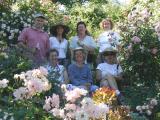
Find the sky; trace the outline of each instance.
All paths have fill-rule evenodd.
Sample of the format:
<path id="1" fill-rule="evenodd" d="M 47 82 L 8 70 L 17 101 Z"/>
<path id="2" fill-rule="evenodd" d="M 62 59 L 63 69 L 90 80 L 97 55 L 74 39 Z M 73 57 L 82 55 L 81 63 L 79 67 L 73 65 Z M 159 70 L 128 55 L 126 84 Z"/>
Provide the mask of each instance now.
<path id="1" fill-rule="evenodd" d="M 132 0 L 116 0 L 122 4 L 127 4 Z"/>

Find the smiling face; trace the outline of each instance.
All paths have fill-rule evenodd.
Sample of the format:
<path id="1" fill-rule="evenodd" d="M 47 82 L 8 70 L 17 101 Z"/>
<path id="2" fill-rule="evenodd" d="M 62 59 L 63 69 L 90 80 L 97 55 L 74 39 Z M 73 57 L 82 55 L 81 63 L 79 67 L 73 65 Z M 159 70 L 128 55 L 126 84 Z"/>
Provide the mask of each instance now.
<path id="1" fill-rule="evenodd" d="M 111 22 L 109 20 L 105 20 L 102 22 L 102 26 L 104 30 L 111 30 L 112 28 Z"/>
<path id="2" fill-rule="evenodd" d="M 82 63 L 84 60 L 84 54 L 82 50 L 79 50 L 75 51 L 75 61 L 79 63 Z"/>
<path id="3" fill-rule="evenodd" d="M 64 31 L 64 30 L 63 26 L 58 26 L 56 30 L 57 34 L 58 34 L 62 35 Z"/>
<path id="4" fill-rule="evenodd" d="M 84 24 L 80 24 L 77 26 L 77 30 L 78 34 L 85 34 L 87 29 L 86 30 L 86 26 Z"/>
<path id="5" fill-rule="evenodd" d="M 36 19 L 35 17 L 34 24 L 35 27 L 40 29 L 43 28 L 44 24 L 45 26 L 45 19 L 40 17 L 37 17 Z"/>
<path id="6" fill-rule="evenodd" d="M 114 52 L 106 52 L 108 53 L 104 53 L 104 59 L 107 63 L 112 64 L 114 64 L 116 60 L 116 53 Z"/>
<path id="7" fill-rule="evenodd" d="M 52 65 L 56 65 L 58 61 L 58 55 L 56 51 L 53 51 L 49 53 L 49 61 Z"/>

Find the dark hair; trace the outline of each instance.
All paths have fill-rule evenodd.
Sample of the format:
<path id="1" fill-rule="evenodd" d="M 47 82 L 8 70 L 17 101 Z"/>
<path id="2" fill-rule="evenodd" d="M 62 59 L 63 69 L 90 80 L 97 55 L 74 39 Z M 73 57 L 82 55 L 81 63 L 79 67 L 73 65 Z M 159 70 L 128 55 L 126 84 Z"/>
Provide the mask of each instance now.
<path id="1" fill-rule="evenodd" d="M 62 37 L 63 38 L 67 39 L 66 36 L 66 35 L 69 31 L 69 27 L 66 26 L 61 24 L 57 24 L 59 25 L 53 26 L 50 28 L 50 32 L 53 36 L 57 36 L 57 29 L 58 27 L 62 27 L 64 31 L 63 30 Z"/>
<path id="2" fill-rule="evenodd" d="M 86 29 L 88 27 L 86 26 L 85 22 L 81 21 L 77 23 L 77 25 L 76 30 L 78 34 L 78 26 L 81 24 L 85 26 Z M 87 29 L 86 32 L 85 30 L 86 35 L 90 35 Z"/>
<path id="3" fill-rule="evenodd" d="M 85 53 L 83 49 L 76 49 L 78 50 L 74 50 L 73 53 L 73 60 L 76 61 L 75 59 L 75 55 L 77 51 L 81 51 L 84 55 L 84 61 L 85 59 Z"/>
<path id="4" fill-rule="evenodd" d="M 58 57 L 59 53 L 56 49 L 51 49 L 47 52 L 47 56 L 46 54 L 47 58 L 48 61 L 49 59 L 49 57 L 52 52 L 56 52 Z"/>

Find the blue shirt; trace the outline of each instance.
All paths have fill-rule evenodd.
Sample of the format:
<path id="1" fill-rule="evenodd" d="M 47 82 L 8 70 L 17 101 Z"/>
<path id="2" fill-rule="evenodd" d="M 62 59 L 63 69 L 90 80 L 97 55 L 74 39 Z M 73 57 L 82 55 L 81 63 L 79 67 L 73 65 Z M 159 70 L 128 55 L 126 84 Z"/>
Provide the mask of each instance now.
<path id="1" fill-rule="evenodd" d="M 87 83 L 91 83 L 92 85 L 93 79 L 92 81 L 92 76 L 91 71 L 88 65 L 86 64 L 85 64 L 81 67 L 80 67 L 73 63 L 74 64 L 69 65 L 68 69 L 68 73 L 69 79 L 71 83 L 72 84 L 76 86 L 78 86 L 83 85 Z"/>

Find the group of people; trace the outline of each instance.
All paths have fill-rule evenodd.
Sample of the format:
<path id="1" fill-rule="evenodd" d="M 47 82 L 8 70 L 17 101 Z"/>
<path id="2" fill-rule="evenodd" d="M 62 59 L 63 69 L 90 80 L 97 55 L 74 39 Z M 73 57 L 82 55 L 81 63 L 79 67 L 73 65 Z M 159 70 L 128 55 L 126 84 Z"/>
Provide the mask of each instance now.
<path id="1" fill-rule="evenodd" d="M 120 35 L 117 33 L 112 31 L 113 25 L 111 19 L 105 19 L 100 23 L 104 31 L 99 37 L 97 44 L 88 31 L 85 22 L 81 21 L 77 23 L 76 29 L 78 34 L 71 38 L 70 43 L 66 37 L 69 31 L 69 27 L 61 23 L 58 24 L 51 27 L 50 31 L 51 37 L 47 33 L 43 31 L 43 27 L 47 18 L 42 14 L 39 13 L 35 15 L 34 22 L 33 26 L 29 28 L 24 28 L 24 29 L 19 36 L 18 41 L 18 46 L 24 48 L 29 51 L 30 51 L 31 55 L 30 60 L 31 58 L 36 66 L 44 65 L 53 78 L 57 80 L 62 84 L 68 84 L 74 87 L 76 86 L 85 89 L 89 91 L 95 91 L 99 86 L 94 85 L 92 72 L 90 66 L 92 61 L 90 55 L 94 54 L 97 47 L 99 48 L 99 52 L 97 58 L 97 65 L 95 79 L 100 83 L 100 87 L 106 86 L 116 90 L 117 95 L 121 94 L 120 93 L 116 80 L 122 80 L 122 69 L 117 60 L 117 53 L 121 50 L 120 41 Z M 70 58 L 70 63 L 69 61 Z"/>

